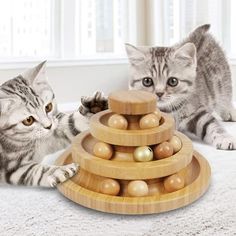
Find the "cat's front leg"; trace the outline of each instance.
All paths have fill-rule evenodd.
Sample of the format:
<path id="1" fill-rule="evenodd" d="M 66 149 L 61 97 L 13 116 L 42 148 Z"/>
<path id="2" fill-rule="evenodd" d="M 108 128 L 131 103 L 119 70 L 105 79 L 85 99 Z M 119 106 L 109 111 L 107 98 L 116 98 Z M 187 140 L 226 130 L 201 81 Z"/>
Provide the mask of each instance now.
<path id="1" fill-rule="evenodd" d="M 228 134 L 222 126 L 207 108 L 203 106 L 200 106 L 195 112 L 184 119 L 180 122 L 179 126 L 180 130 L 186 130 L 186 131 L 194 134 L 206 142 L 214 146 L 218 149 L 227 150 L 235 150 L 236 148 L 236 139 Z"/>
<path id="2" fill-rule="evenodd" d="M 6 175 L 6 179 L 8 183 L 18 185 L 36 186 L 49 187 L 54 187 L 58 184 L 64 182 L 76 174 L 78 170 L 78 165 L 74 163 L 62 166 L 49 166 L 34 162 L 24 162 L 13 172 L 9 171 Z"/>
<path id="3" fill-rule="evenodd" d="M 55 137 L 65 138 L 70 142 L 71 142 L 73 138 L 81 132 L 85 130 L 89 129 L 89 118 L 94 114 L 100 111 L 107 109 L 108 105 L 107 98 L 100 92 L 96 92 L 93 96 L 89 97 L 89 96 L 81 98 L 81 105 L 78 110 L 73 113 L 69 114 L 60 113 L 57 115 L 58 123 L 58 128 L 55 132 Z"/>

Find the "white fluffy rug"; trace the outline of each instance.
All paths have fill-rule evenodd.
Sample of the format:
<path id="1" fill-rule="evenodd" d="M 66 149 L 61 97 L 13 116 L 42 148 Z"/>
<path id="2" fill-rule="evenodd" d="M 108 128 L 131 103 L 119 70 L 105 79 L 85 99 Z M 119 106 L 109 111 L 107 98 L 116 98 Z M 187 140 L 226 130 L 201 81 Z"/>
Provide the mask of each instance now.
<path id="1" fill-rule="evenodd" d="M 194 142 L 195 149 L 205 155 L 209 161 L 212 169 L 212 182 L 209 190 L 201 199 L 186 207 L 166 213 L 141 216 L 132 216 L 116 215 L 97 212 L 80 206 L 66 199 L 56 189 L 44 189 L 0 186 L 0 236 L 11 235 L 44 235 L 79 235 L 86 236 L 105 235 L 116 236 L 125 235 L 130 236 L 169 235 L 236 235 L 236 151 L 218 151 L 213 148 L 198 142 Z M 227 126 L 231 134 L 236 134 L 236 124 L 228 123 Z"/>

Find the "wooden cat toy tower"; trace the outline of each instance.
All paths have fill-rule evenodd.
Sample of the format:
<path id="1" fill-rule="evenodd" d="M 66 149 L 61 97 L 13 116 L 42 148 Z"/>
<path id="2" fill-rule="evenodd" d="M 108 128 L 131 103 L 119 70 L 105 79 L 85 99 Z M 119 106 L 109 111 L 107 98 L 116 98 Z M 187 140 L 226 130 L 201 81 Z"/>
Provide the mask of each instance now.
<path id="1" fill-rule="evenodd" d="M 160 112 L 157 108 L 155 95 L 141 91 L 118 91 L 109 95 L 109 110 L 103 111 L 92 116 L 90 123 L 90 131 L 85 131 L 76 137 L 72 145 L 72 149 L 66 152 L 57 160 L 57 164 L 62 165 L 74 162 L 80 163 L 80 170 L 73 178 L 58 186 L 59 191 L 68 198 L 77 203 L 90 208 L 105 212 L 124 214 L 149 214 L 167 211 L 187 205 L 199 198 L 207 189 L 209 185 L 211 172 L 209 165 L 205 158 L 193 149 L 191 141 L 184 135 L 174 130 L 174 120 L 170 116 Z"/>

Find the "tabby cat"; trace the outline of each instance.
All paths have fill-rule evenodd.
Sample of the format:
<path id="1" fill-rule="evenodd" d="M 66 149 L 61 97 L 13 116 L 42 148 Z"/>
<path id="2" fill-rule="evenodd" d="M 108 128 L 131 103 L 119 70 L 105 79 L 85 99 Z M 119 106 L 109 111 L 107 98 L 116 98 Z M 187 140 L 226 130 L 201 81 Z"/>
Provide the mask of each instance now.
<path id="1" fill-rule="evenodd" d="M 202 25 L 196 29 L 183 41 L 171 47 L 135 47 L 129 44 L 126 45 L 127 52 L 131 67 L 131 77 L 129 83 L 129 88 L 137 90 L 145 90 L 156 94 L 160 110 L 168 113 L 172 113 L 176 121 L 177 127 L 180 131 L 196 135 L 208 143 L 213 144 L 216 148 L 228 150 L 236 149 L 236 139 L 230 136 L 219 123 L 213 114 L 216 111 L 223 121 L 236 121 L 236 111 L 232 104 L 232 91 L 231 74 L 230 69 L 223 51 L 212 35 L 208 31 L 211 25 Z"/>
<path id="2" fill-rule="evenodd" d="M 51 166 L 40 163 L 44 156 L 66 147 L 71 143 L 71 141 L 79 132 L 88 128 L 88 118 L 93 114 L 89 111 L 94 108 L 102 110 L 107 108 L 107 104 L 104 100 L 102 94 L 98 92 L 92 97 L 86 97 L 82 98 L 82 105 L 80 109 L 83 114 L 82 116 L 79 111 L 69 114 L 58 112 L 54 94 L 46 79 L 46 63 L 44 62 L 36 67 L 27 71 L 13 79 L 6 82 L 0 86 L 0 182 L 18 185 L 41 186 L 52 187 L 66 180 L 74 175 L 78 171 L 78 166 L 74 163 L 63 166 Z"/>

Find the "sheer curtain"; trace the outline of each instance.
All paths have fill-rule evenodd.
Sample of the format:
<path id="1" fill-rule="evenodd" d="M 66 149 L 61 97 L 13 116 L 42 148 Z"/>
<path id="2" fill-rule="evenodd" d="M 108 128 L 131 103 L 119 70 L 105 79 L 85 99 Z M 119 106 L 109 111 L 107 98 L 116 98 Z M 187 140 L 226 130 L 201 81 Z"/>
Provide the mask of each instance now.
<path id="1" fill-rule="evenodd" d="M 149 23 L 153 21 L 151 30 L 149 27 L 149 38 L 148 43 L 155 45 L 171 45 L 187 35 L 191 31 L 198 26 L 207 23 L 211 24 L 211 31 L 215 37 L 223 46 L 227 51 L 228 55 L 232 58 L 236 58 L 236 33 L 234 27 L 234 22 L 236 22 L 236 0 L 148 0 L 148 7 L 149 15 L 148 19 Z"/>

